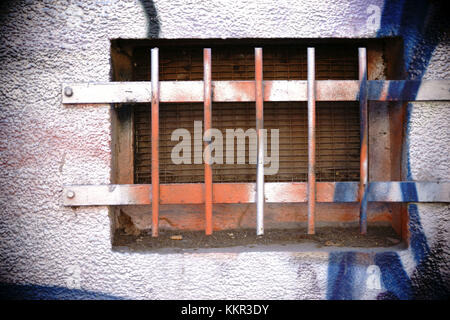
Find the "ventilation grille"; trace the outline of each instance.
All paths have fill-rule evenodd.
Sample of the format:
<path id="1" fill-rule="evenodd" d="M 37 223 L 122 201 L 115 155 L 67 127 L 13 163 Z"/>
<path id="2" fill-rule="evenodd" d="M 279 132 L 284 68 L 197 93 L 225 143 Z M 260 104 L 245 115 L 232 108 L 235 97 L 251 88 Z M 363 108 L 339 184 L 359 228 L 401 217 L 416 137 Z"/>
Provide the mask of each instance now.
<path id="1" fill-rule="evenodd" d="M 357 102 L 317 102 L 316 153 L 316 181 L 359 181 L 359 110 Z M 203 103 L 179 103 L 175 104 L 160 104 L 160 183 L 204 183 L 204 164 L 194 164 L 194 143 L 203 145 L 201 138 L 197 141 L 194 136 L 194 121 L 203 121 Z M 279 129 L 279 169 L 277 174 L 264 176 L 266 182 L 278 182 L 307 181 L 307 111 L 306 102 L 265 102 L 264 107 L 264 126 L 268 131 L 268 155 L 272 156 L 270 129 Z M 256 182 L 256 164 L 249 164 L 249 144 L 246 138 L 246 164 L 226 164 L 226 150 L 225 145 L 226 129 L 255 129 L 255 103 L 212 103 L 212 127 L 221 130 L 224 138 L 223 164 L 213 164 L 213 182 Z M 306 48 L 288 47 L 264 47 L 264 80 L 283 80 L 306 79 Z M 160 80 L 203 80 L 202 48 L 160 48 Z M 236 47 L 212 48 L 212 64 L 213 80 L 254 80 L 254 61 L 253 48 Z M 151 167 L 150 104 L 139 104 L 134 107 L 135 135 L 135 183 L 151 183 Z M 316 72 L 318 79 L 357 79 L 357 51 L 353 48 L 332 48 L 317 49 Z M 193 142 L 192 149 L 191 164 L 175 165 L 171 159 L 172 148 L 179 142 L 170 140 L 173 130 L 183 128 L 189 131 Z M 150 68 L 149 49 L 139 48 L 134 53 L 135 60 L 134 81 L 150 80 Z M 235 141 L 235 153 L 238 146 Z"/>
<path id="2" fill-rule="evenodd" d="M 306 80 L 307 72 L 306 47 L 279 46 L 275 47 L 263 47 L 263 79 L 268 80 Z M 160 48 L 160 81 L 168 81 L 203 80 L 203 52 L 201 47 L 180 48 L 172 47 L 168 48 Z M 212 48 L 212 80 L 254 80 L 255 75 L 254 70 L 254 47 L 229 46 L 225 47 Z M 318 46 L 316 50 L 316 79 L 321 80 L 333 79 L 338 80 L 350 80 L 358 78 L 357 47 L 328 46 L 324 47 Z M 134 53 L 134 81 L 149 81 L 151 72 L 150 57 L 150 48 L 137 48 Z"/>

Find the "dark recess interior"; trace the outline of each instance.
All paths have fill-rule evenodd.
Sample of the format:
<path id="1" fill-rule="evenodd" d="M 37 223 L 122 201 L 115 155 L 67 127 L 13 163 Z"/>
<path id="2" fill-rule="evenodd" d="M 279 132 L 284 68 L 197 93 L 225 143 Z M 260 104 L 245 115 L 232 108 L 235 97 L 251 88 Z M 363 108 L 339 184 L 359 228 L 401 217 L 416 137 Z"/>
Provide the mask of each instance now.
<path id="1" fill-rule="evenodd" d="M 317 107 L 317 165 L 316 169 L 317 181 L 359 181 L 359 111 L 357 102 L 318 102 Z M 280 144 L 279 149 L 279 174 L 266 176 L 266 182 L 302 182 L 307 180 L 307 111 L 305 102 L 271 102 L 264 104 L 264 127 L 269 131 L 268 154 L 271 155 L 270 140 L 270 129 L 279 129 Z M 171 133 L 178 128 L 187 128 L 193 137 L 194 121 L 203 121 L 203 104 L 178 103 L 160 105 L 160 183 L 200 183 L 204 181 L 204 168 L 201 164 L 188 164 L 174 165 L 171 160 L 171 149 L 179 142 L 170 140 Z M 264 46 L 263 60 L 264 80 L 306 80 L 306 46 L 278 45 L 280 46 Z M 160 47 L 160 81 L 182 81 L 203 79 L 202 47 L 191 46 L 187 47 Z M 212 47 L 212 80 L 254 80 L 254 47 L 241 45 Z M 317 46 L 316 51 L 316 77 L 320 80 L 356 80 L 358 75 L 357 48 L 353 45 L 333 45 L 331 46 Z M 135 147 L 134 166 L 134 183 L 151 183 L 151 167 L 150 104 L 140 104 L 134 108 Z M 255 127 L 255 108 L 253 103 L 213 103 L 212 112 L 213 119 L 212 126 L 221 130 L 225 138 L 225 130 L 240 128 L 244 130 Z M 213 176 L 215 182 L 254 182 L 256 178 L 256 166 L 248 162 L 249 139 L 246 139 L 246 164 L 213 164 Z M 133 81 L 150 81 L 151 68 L 149 56 L 150 47 L 138 47 L 133 52 Z M 235 153 L 237 148 L 235 140 Z"/>

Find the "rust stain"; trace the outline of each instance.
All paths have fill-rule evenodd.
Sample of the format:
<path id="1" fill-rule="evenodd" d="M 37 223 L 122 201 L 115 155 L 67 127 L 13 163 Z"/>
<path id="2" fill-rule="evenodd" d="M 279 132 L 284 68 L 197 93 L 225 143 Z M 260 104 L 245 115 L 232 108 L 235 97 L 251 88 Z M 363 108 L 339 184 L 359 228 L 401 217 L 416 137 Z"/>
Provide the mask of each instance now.
<path id="1" fill-rule="evenodd" d="M 163 221 L 167 222 L 170 226 L 175 228 L 180 229 L 179 225 L 174 223 L 175 222 L 172 222 L 169 218 L 162 216 L 158 219 L 161 221 Z"/>
<path id="2" fill-rule="evenodd" d="M 238 227 L 242 227 L 241 226 L 243 219 L 249 208 L 249 205 L 246 205 L 245 208 L 240 215 L 238 221 Z"/>

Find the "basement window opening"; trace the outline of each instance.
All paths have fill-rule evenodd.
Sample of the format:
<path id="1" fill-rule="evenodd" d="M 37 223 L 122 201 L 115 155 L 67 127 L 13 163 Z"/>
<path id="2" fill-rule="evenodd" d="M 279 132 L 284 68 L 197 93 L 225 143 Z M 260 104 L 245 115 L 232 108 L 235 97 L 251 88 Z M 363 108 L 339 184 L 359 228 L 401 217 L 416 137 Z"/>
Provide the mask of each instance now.
<path id="1" fill-rule="evenodd" d="M 318 181 L 359 181 L 359 109 L 357 102 L 341 101 L 339 102 L 319 102 L 317 108 L 317 165 L 316 172 Z M 266 181 L 281 182 L 307 182 L 307 109 L 306 102 L 270 102 L 264 104 L 264 126 L 267 130 L 280 129 L 280 138 L 279 155 L 280 167 L 277 175 L 266 175 Z M 203 103 L 160 103 L 160 183 L 204 183 L 203 163 L 195 164 L 193 154 L 189 165 L 175 164 L 171 161 L 171 151 L 178 141 L 171 141 L 170 136 L 177 128 L 186 128 L 194 139 L 194 121 L 203 121 Z M 202 47 L 169 47 L 160 49 L 160 81 L 203 81 Z M 306 46 L 270 46 L 264 49 L 263 71 L 265 80 L 306 80 Z M 225 47 L 213 48 L 212 61 L 212 80 L 254 80 L 254 55 L 252 46 L 236 46 L 231 48 Z M 357 48 L 352 46 L 336 46 L 318 51 L 317 64 L 317 80 L 357 80 L 358 73 Z M 151 183 L 151 147 L 150 134 L 151 116 L 149 104 L 139 104 L 134 111 L 135 140 L 134 159 L 134 183 Z M 227 103 L 212 103 L 212 125 L 221 131 L 225 137 L 226 129 L 241 128 L 245 131 L 255 127 L 255 112 L 254 103 L 231 102 Z M 256 178 L 256 165 L 249 164 L 249 139 L 245 140 L 246 164 L 217 164 L 213 166 L 214 182 L 254 182 Z M 134 56 L 133 81 L 150 81 L 150 69 L 149 48 L 142 47 L 135 50 Z M 267 151 L 271 155 L 271 146 L 268 142 Z M 193 139 L 193 144 L 203 142 Z"/>
<path id="2" fill-rule="evenodd" d="M 266 155 L 279 157 L 278 172 L 264 176 L 265 192 L 264 217 L 265 241 L 253 234 L 257 212 L 255 203 L 242 201 L 242 194 L 250 184 L 254 185 L 257 180 L 257 163 L 250 160 L 257 150 L 246 136 L 244 145 L 233 139 L 233 164 L 226 163 L 226 131 L 239 128 L 245 131 L 255 129 L 256 117 L 255 101 L 211 102 L 211 127 L 220 130 L 224 139 L 223 163 L 212 163 L 213 203 L 212 207 L 213 235 L 204 237 L 205 219 L 205 163 L 195 158 L 194 148 L 204 148 L 204 102 L 159 101 L 159 132 L 158 147 L 160 196 L 159 215 L 159 237 L 152 239 L 152 205 L 114 207 L 116 245 L 131 245 L 137 238 L 146 239 L 140 245 L 149 248 L 175 247 L 190 248 L 279 243 L 293 243 L 312 240 L 324 245 L 341 246 L 389 246 L 397 244 L 405 237 L 405 208 L 403 204 L 369 203 L 369 235 L 359 236 L 359 204 L 351 202 L 316 202 L 317 235 L 306 235 L 308 205 L 302 200 L 290 200 L 290 194 L 308 184 L 308 101 L 263 101 L 263 127 L 268 131 Z M 214 84 L 221 81 L 255 82 L 255 47 L 261 47 L 263 52 L 262 66 L 264 82 L 308 80 L 307 47 L 315 47 L 315 80 L 358 80 L 358 47 L 367 47 L 367 74 L 369 81 L 399 77 L 401 73 L 395 66 L 398 62 L 393 53 L 399 46 L 399 39 L 354 41 L 328 41 L 284 40 L 280 42 L 265 40 L 237 41 L 215 40 L 211 41 L 115 40 L 111 43 L 113 81 L 151 81 L 151 49 L 157 46 L 159 54 L 159 82 L 197 82 L 203 87 L 204 71 L 204 48 L 211 48 L 211 75 L 213 95 L 220 91 Z M 332 198 L 338 183 L 358 183 L 360 179 L 360 106 L 358 101 L 318 101 L 316 105 L 315 179 L 320 197 Z M 113 178 L 115 184 L 152 185 L 152 105 L 148 103 L 127 103 L 114 106 L 113 141 L 115 148 Z M 394 150 L 397 132 L 393 128 L 401 124 L 394 113 L 399 107 L 387 102 L 369 102 L 369 180 L 399 180 L 400 150 Z M 172 157 L 174 147 L 181 141 L 172 138 L 174 131 L 181 128 L 190 134 L 191 148 L 187 163 L 175 164 Z M 272 150 L 272 129 L 277 129 L 279 142 L 277 150 Z M 237 151 L 244 149 L 245 163 L 237 163 Z M 165 199 L 177 196 L 180 191 L 178 203 L 170 203 Z M 196 123 L 200 124 L 201 134 L 196 134 Z M 383 149 L 389 151 L 384 155 L 380 155 Z M 265 171 L 271 166 L 265 163 Z"/>

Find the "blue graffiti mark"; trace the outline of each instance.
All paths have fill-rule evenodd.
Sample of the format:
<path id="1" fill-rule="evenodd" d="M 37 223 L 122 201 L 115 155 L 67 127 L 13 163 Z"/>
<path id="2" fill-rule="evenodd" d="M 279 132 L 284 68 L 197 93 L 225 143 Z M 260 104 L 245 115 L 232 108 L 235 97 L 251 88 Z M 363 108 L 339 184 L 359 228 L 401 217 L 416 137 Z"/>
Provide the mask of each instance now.
<path id="1" fill-rule="evenodd" d="M 363 196 L 361 200 L 360 215 L 360 229 L 361 233 L 365 234 L 367 231 L 367 223 L 368 215 L 367 217 L 368 204 L 368 200 L 370 193 L 369 189 L 371 185 L 367 186 L 367 184 L 364 188 Z"/>
<path id="2" fill-rule="evenodd" d="M 397 1 L 385 1 L 382 14 L 380 27 L 377 33 L 377 37 L 400 36 L 404 39 L 404 54 L 405 72 L 409 78 L 416 78 L 419 82 L 408 88 L 400 88 L 393 83 L 388 90 L 388 96 L 395 94 L 400 90 L 407 90 L 415 96 L 420 86 L 420 81 L 424 75 L 432 55 L 439 40 L 438 32 L 448 28 L 448 20 L 445 16 L 445 4 L 423 0 Z M 420 219 L 417 205 L 411 203 L 408 207 L 409 216 L 410 248 L 416 263 L 416 267 L 410 279 L 407 274 L 397 253 L 393 252 L 375 253 L 374 262 L 380 269 L 385 291 L 378 295 L 377 299 L 413 299 L 417 298 L 440 299 L 450 297 L 450 289 L 445 286 L 438 268 L 435 264 L 432 251 L 429 247 Z M 358 266 L 353 265 L 355 258 L 354 253 L 331 253 L 329 257 L 327 299 L 351 299 L 356 286 L 351 270 Z M 408 138 L 410 128 L 411 104 L 408 103 L 406 117 L 406 128 L 405 150 L 409 150 L 409 143 Z M 413 188 L 402 188 L 402 194 L 404 199 L 411 197 L 417 200 L 417 189 Z M 406 179 L 411 182 L 412 178 L 409 154 L 406 154 Z M 382 93 L 382 88 L 378 87 L 378 94 Z"/>
<path id="3" fill-rule="evenodd" d="M 157 38 L 159 37 L 160 29 L 160 23 L 157 11 L 153 1 L 151 0 L 139 0 L 144 9 L 146 16 L 148 27 L 147 34 L 148 38 Z"/>
<path id="4" fill-rule="evenodd" d="M 403 267 L 400 258 L 397 253 L 393 252 L 383 252 L 375 255 L 374 261 L 376 265 L 380 268 L 381 274 L 381 279 L 385 288 L 389 294 L 381 294 L 380 298 L 383 298 L 407 300 L 411 299 L 412 297 L 411 281 Z"/>
<path id="5" fill-rule="evenodd" d="M 358 186 L 357 184 L 342 182 L 336 182 L 334 192 L 333 198 L 334 202 L 350 202 L 354 200 L 358 190 Z"/>
<path id="6" fill-rule="evenodd" d="M 384 37 L 395 36 L 399 34 L 398 25 L 401 20 L 406 0 L 401 0 L 397 1 L 384 1 L 383 11 L 381 16 L 380 27 L 377 33 L 377 37 Z"/>
<path id="7" fill-rule="evenodd" d="M 408 207 L 409 216 L 410 236 L 410 246 L 416 263 L 419 264 L 429 255 L 430 251 L 426 237 L 420 221 L 419 211 L 416 204 L 410 204 Z"/>
<path id="8" fill-rule="evenodd" d="M 384 83 L 380 81 L 376 81 L 378 82 L 372 82 L 370 85 L 370 97 L 380 97 L 382 94 L 383 93 L 383 89 Z"/>
<path id="9" fill-rule="evenodd" d="M 353 299 L 353 284 L 355 268 L 354 267 L 356 261 L 354 252 L 336 252 L 334 253 L 330 253 L 328 269 L 328 276 L 327 299 L 334 300 L 349 300 Z"/>
<path id="10" fill-rule="evenodd" d="M 408 97 L 412 96 L 414 98 L 417 94 L 420 88 L 421 82 L 419 81 L 415 81 L 403 82 L 394 80 L 389 82 L 389 87 L 386 93 L 386 97 L 388 100 L 392 99 L 396 99 L 401 100 L 402 97 Z M 370 83 L 370 92 L 369 99 L 375 99 L 381 97 L 385 93 L 383 89 L 385 82 L 383 81 L 376 81 L 376 80 Z"/>
<path id="11" fill-rule="evenodd" d="M 416 96 L 427 67 L 434 51 L 439 41 L 439 34 L 444 32 L 449 25 L 444 14 L 445 11 L 443 3 L 426 1 L 427 0 L 404 0 L 402 1 L 386 1 L 383 8 L 380 27 L 377 33 L 377 37 L 396 36 L 401 36 L 403 39 L 404 51 L 403 55 L 404 65 L 404 69 L 409 79 L 413 78 L 420 81 L 415 83 L 409 83 L 407 87 L 401 88 L 398 83 L 391 82 L 388 89 L 387 96 L 397 95 L 401 91 L 406 91 L 412 94 L 412 98 Z"/>
<path id="12" fill-rule="evenodd" d="M 404 201 L 418 201 L 418 195 L 416 187 L 416 185 L 412 183 L 404 184 L 406 183 L 400 183 L 399 186 L 400 186 L 402 199 Z"/>
<path id="13" fill-rule="evenodd" d="M 125 299 L 122 297 L 114 296 L 97 292 L 77 289 L 70 289 L 65 287 L 53 286 L 30 285 L 14 284 L 0 283 L 0 299 L 5 300 L 120 300 Z"/>
<path id="14" fill-rule="evenodd" d="M 410 150 L 409 140 L 410 132 L 410 122 L 412 110 L 412 104 L 408 103 L 406 111 L 406 121 L 405 125 L 406 125 L 404 146 L 406 150 Z M 409 181 L 413 181 L 411 166 L 409 154 L 407 154 L 406 161 L 406 180 Z"/>
<path id="15" fill-rule="evenodd" d="M 396 36 L 401 36 L 404 40 L 404 61 L 405 69 L 409 76 L 413 76 L 419 79 L 423 77 L 434 50 L 438 43 L 438 37 L 435 30 L 443 31 L 448 24 L 445 15 L 444 3 L 434 2 L 423 0 L 410 0 L 392 1 L 385 1 L 381 18 L 380 27 L 377 33 L 377 37 Z"/>

